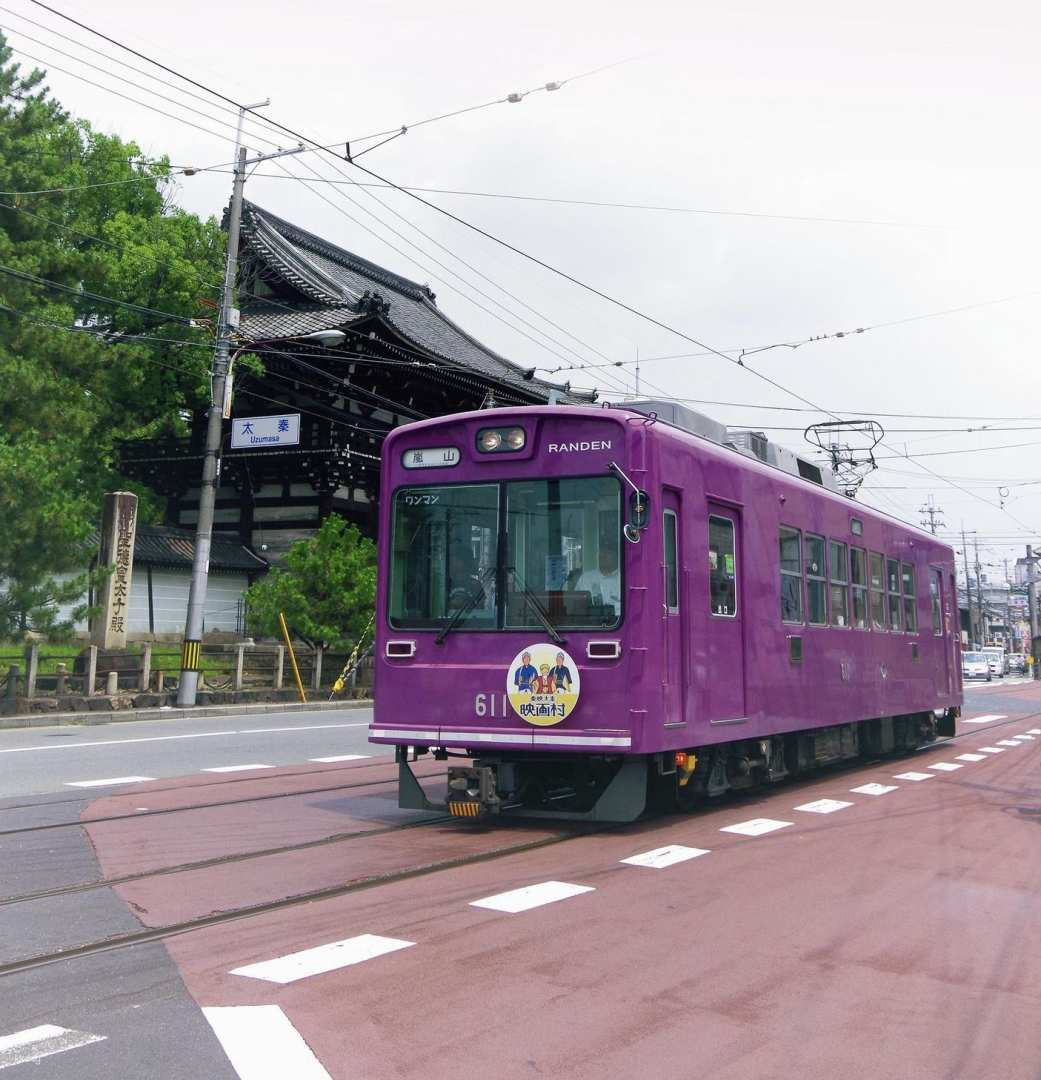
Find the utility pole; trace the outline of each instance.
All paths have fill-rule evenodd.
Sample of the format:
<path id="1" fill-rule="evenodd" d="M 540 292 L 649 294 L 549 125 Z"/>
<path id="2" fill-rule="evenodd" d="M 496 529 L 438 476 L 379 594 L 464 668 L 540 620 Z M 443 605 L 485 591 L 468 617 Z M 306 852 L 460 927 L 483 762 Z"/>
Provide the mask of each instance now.
<path id="1" fill-rule="evenodd" d="M 937 528 L 945 527 L 945 522 L 941 520 L 943 511 L 942 509 L 934 505 L 933 496 L 929 495 L 927 498 L 927 504 L 920 508 L 918 512 L 922 515 L 921 525 L 928 528 L 934 536 L 937 532 Z"/>
<path id="2" fill-rule="evenodd" d="M 1030 647 L 1033 660 L 1032 668 L 1034 679 L 1041 678 L 1041 669 L 1038 664 L 1041 659 L 1038 638 L 1039 631 L 1038 622 L 1037 585 L 1035 568 L 1036 560 L 1031 545 L 1026 545 L 1026 552 L 1028 592 L 1028 606 L 1031 643 Z"/>
<path id="3" fill-rule="evenodd" d="M 984 614 L 983 599 L 981 579 L 981 565 L 979 559 L 979 555 L 978 538 L 974 538 L 975 569 L 977 598 L 978 619 L 980 630 L 980 641 L 981 647 L 986 645 L 986 635 L 984 623 Z"/>
<path id="4" fill-rule="evenodd" d="M 969 571 L 968 554 L 966 536 L 965 530 L 963 525 L 962 530 L 962 541 L 963 545 L 962 549 L 966 587 L 966 595 L 967 607 L 969 618 L 969 643 L 970 649 L 976 641 L 976 637 L 973 631 L 972 601 L 971 582 Z"/>
<path id="5" fill-rule="evenodd" d="M 203 467 L 191 581 L 188 601 L 177 702 L 179 706 L 194 706 L 198 689 L 205 606 L 216 495 L 219 485 L 222 420 L 231 338 L 239 324 L 239 312 L 234 303 L 243 190 L 248 166 L 268 159 L 301 152 L 304 146 L 247 159 L 247 149 L 242 144 L 242 130 L 246 113 L 269 104 L 269 100 L 240 108 L 235 145 L 235 166 L 230 210 L 222 301 L 214 352 Z"/>

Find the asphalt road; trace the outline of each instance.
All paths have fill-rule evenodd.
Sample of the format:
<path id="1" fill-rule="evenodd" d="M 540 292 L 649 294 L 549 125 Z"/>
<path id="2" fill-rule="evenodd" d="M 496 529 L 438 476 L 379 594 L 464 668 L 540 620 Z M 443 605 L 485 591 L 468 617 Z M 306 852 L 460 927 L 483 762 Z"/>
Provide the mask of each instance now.
<path id="1" fill-rule="evenodd" d="M 186 775 L 204 770 L 255 765 L 271 767 L 336 755 L 386 753 L 388 749 L 369 747 L 366 730 L 373 711 L 368 707 L 329 711 L 272 713 L 192 719 L 155 720 L 102 725 L 0 730 L 0 808 L 6 799 L 62 791 L 97 795 L 115 785 L 98 783 L 132 777 L 155 779 Z M 78 783 L 98 786 L 77 788 Z"/>
<path id="2" fill-rule="evenodd" d="M 367 752 L 363 728 L 313 728 L 312 724 L 367 723 L 359 712 L 135 725 L 85 729 L 74 749 L 0 755 L 32 762 L 36 795 L 0 800 L 0 1069 L 4 1079 L 265 1080 L 432 1080 L 486 1072 L 508 1080 L 544 1076 L 596 1080 L 650 1073 L 662 1080 L 870 1077 L 874 1080 L 1036 1080 L 1041 1072 L 1041 922 L 1036 917 L 1041 874 L 1041 687 L 1012 680 L 971 689 L 958 738 L 909 757 L 834 770 L 697 811 L 603 830 L 513 824 L 481 828 L 397 809 L 393 767 L 385 755 L 340 762 L 311 760 Z M 78 789 L 65 769 L 38 759 L 69 756 L 77 767 L 111 750 L 90 742 L 160 733 L 167 741 L 117 743 L 108 773 L 156 777 L 123 787 Z M 1 965 L 117 935 L 174 927 L 177 936 L 4 974 Z M 37 732 L 0 732 L 0 751 L 46 744 Z M 269 770 L 207 773 L 228 764 L 270 764 Z M 71 827 L 7 833 L 65 820 Z M 102 877 L 110 886 L 67 892 Z"/>

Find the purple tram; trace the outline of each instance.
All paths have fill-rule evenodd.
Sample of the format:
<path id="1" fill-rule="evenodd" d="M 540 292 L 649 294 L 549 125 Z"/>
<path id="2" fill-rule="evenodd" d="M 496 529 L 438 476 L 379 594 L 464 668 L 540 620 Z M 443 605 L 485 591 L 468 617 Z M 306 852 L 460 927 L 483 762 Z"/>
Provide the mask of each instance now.
<path id="1" fill-rule="evenodd" d="M 490 409 L 405 425 L 389 434 L 383 449 L 376 646 L 376 699 L 370 741 L 396 746 L 400 806 L 445 809 L 462 818 L 495 813 L 629 822 L 647 807 L 680 806 L 862 755 L 908 751 L 953 729 L 962 693 L 953 551 L 934 537 L 861 505 L 828 487 L 832 477 L 754 432 L 736 432 L 670 402 L 603 407 L 557 406 Z M 446 798 L 433 802 L 415 777 L 411 763 L 428 753 L 448 763 Z"/>

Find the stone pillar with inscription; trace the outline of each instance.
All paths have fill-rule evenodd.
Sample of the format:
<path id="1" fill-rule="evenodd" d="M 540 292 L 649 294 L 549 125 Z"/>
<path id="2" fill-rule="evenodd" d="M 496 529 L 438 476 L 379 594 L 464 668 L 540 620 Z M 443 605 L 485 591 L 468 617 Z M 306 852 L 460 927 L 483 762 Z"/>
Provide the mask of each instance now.
<path id="1" fill-rule="evenodd" d="M 126 647 L 138 500 L 135 494 L 127 492 L 115 492 L 105 494 L 98 563 L 100 567 L 111 568 L 106 580 L 100 583 L 96 596 L 101 611 L 92 630 L 92 642 L 104 649 L 121 649 Z"/>

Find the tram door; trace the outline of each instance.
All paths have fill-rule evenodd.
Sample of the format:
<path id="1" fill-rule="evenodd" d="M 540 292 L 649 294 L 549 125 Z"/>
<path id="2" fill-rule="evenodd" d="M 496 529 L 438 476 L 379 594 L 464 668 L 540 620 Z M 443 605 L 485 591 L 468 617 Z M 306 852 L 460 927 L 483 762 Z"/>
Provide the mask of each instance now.
<path id="1" fill-rule="evenodd" d="M 698 618 L 698 625 L 705 626 L 706 640 L 702 652 L 706 662 L 704 690 L 708 719 L 713 722 L 741 719 L 746 716 L 743 623 L 745 598 L 740 587 L 742 565 L 740 512 L 732 508 L 709 502 L 707 509 L 708 564 L 706 568 L 708 582 L 707 599 L 699 601 L 708 604 L 707 618 Z M 699 589 L 697 595 L 704 598 L 707 594 Z"/>
<path id="2" fill-rule="evenodd" d="M 685 577 L 681 569 L 681 554 L 685 540 L 681 533 L 679 493 L 666 489 L 663 494 L 663 603 L 662 607 L 663 649 L 662 679 L 664 702 L 663 722 L 666 727 L 681 726 L 686 723 L 685 708 L 687 680 L 687 660 L 685 647 L 684 620 L 689 620 L 690 612 L 681 610 L 690 599 L 683 596 L 681 584 Z"/>

